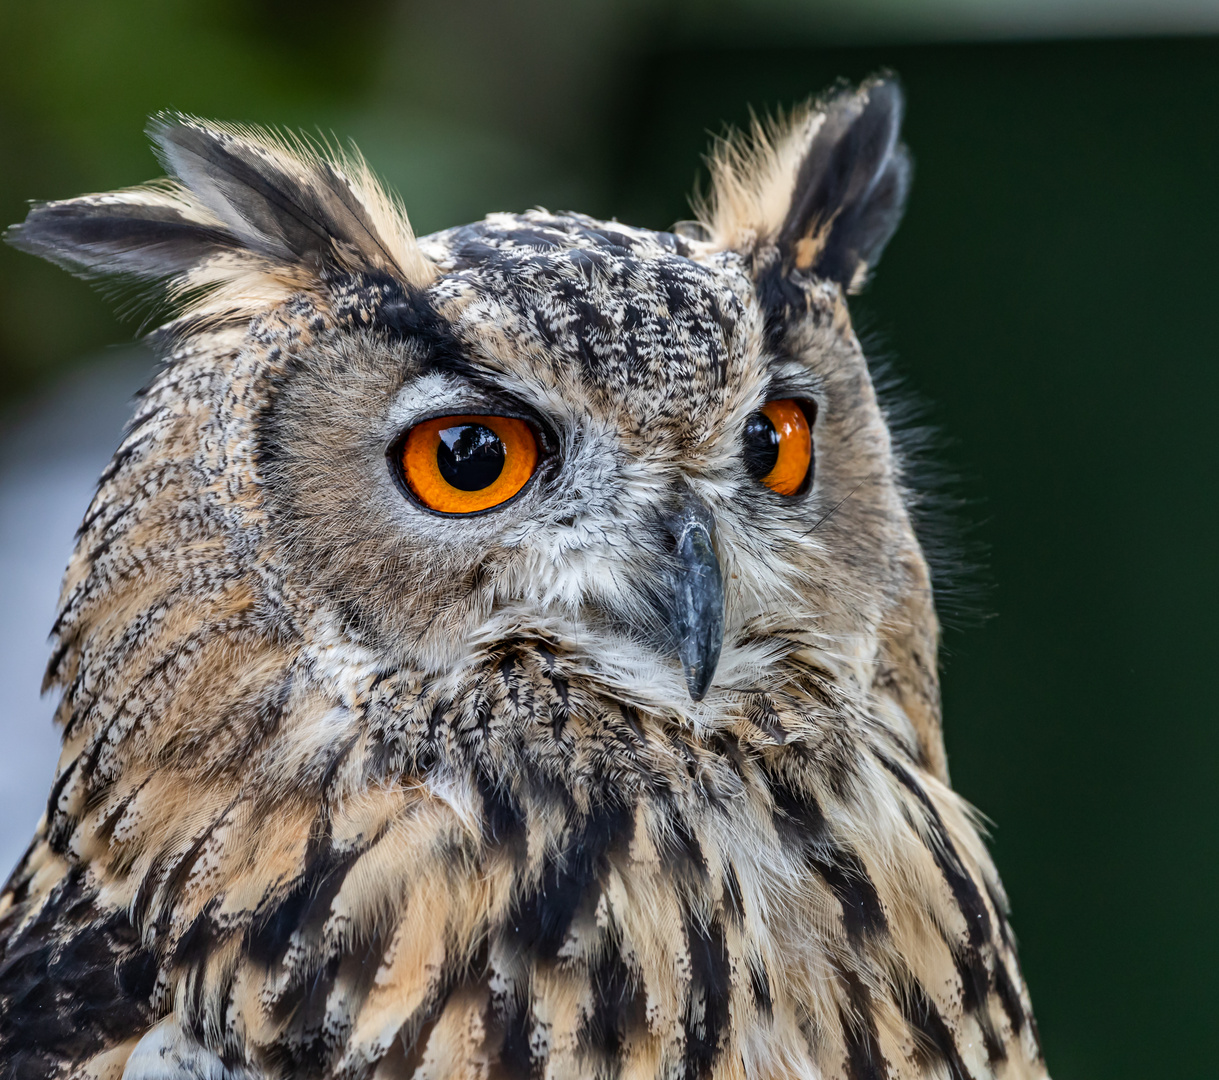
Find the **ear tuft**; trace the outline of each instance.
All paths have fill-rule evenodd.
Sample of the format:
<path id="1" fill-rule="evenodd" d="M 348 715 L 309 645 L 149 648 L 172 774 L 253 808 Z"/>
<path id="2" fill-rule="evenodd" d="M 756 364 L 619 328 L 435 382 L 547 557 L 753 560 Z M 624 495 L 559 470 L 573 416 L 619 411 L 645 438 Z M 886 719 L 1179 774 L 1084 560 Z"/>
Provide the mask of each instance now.
<path id="1" fill-rule="evenodd" d="M 323 153 L 302 140 L 245 127 L 214 125 L 176 114 L 160 114 L 150 122 L 148 132 L 168 173 L 179 180 L 252 251 L 278 261 L 340 267 L 350 271 L 381 270 L 416 284 L 428 281 L 434 272 L 417 248 L 405 212 L 390 199 L 360 156 Z"/>
<path id="2" fill-rule="evenodd" d="M 202 317 L 245 314 L 300 289 L 310 289 L 327 270 L 386 273 L 409 285 L 424 285 L 436 275 L 435 267 L 419 250 L 404 210 L 385 192 L 359 155 L 342 155 L 257 129 L 214 125 L 176 114 L 162 114 L 152 120 L 148 131 L 171 178 L 124 191 L 34 205 L 25 222 L 10 229 L 4 237 L 17 248 L 45 257 L 83 277 L 116 277 L 167 284 L 171 298 L 191 298 L 184 313 Z"/>
<path id="3" fill-rule="evenodd" d="M 241 249 L 238 241 L 183 191 L 171 183 L 160 182 L 132 189 L 34 205 L 24 223 L 10 227 L 3 236 L 13 247 L 45 258 L 82 277 L 93 278 L 116 275 L 145 280 L 173 279 L 198 265 Z"/>
<path id="4" fill-rule="evenodd" d="M 757 267 L 777 259 L 785 277 L 797 271 L 837 282 L 850 292 L 860 289 L 899 223 L 909 186 L 911 167 L 907 150 L 898 140 L 904 105 L 901 89 L 892 77 L 867 81 L 857 91 L 840 90 L 827 99 L 772 122 L 755 122 L 749 136 L 730 136 L 715 147 L 709 161 L 712 177 L 712 194 L 696 210 L 715 247 L 751 254 Z"/>

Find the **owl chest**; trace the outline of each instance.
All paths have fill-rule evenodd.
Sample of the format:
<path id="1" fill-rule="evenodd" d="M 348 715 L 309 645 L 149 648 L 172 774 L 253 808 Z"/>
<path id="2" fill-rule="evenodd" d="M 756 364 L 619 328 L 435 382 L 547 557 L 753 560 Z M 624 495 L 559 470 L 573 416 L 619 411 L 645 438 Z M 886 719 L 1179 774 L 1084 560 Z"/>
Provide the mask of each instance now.
<path id="1" fill-rule="evenodd" d="M 839 985 L 836 952 L 845 947 L 842 906 L 799 849 L 777 833 L 765 804 L 747 798 L 732 806 L 696 813 L 664 801 L 645 800 L 583 815 L 554 816 L 552 833 L 536 821 L 512 838 L 501 820 L 487 826 L 491 841 L 448 891 L 446 904 L 460 892 L 483 910 L 467 922 L 470 939 L 460 948 L 468 980 L 478 985 L 483 1043 L 499 1061 L 525 1039 L 531 1059 L 544 1055 L 553 1075 L 564 1075 L 563 1061 L 575 1071 L 636 1067 L 651 1075 L 732 1075 L 743 1060 L 755 1059 L 759 1070 L 777 1045 L 812 1062 L 818 1012 L 833 1011 Z M 417 924 L 416 931 L 434 937 L 436 931 Z"/>

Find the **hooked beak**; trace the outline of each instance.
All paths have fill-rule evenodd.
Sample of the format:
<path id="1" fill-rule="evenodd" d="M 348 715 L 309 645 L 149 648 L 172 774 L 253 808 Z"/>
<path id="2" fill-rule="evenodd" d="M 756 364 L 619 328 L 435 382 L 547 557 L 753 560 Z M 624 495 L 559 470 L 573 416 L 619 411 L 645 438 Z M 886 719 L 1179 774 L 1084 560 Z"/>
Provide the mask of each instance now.
<path id="1" fill-rule="evenodd" d="M 670 623 L 691 700 L 701 701 L 709 688 L 717 667 L 722 647 L 724 597 L 720 566 L 712 542 L 712 526 L 710 513 L 702 503 L 691 495 L 685 499 L 679 512 L 667 523 L 675 542 L 676 567 Z"/>

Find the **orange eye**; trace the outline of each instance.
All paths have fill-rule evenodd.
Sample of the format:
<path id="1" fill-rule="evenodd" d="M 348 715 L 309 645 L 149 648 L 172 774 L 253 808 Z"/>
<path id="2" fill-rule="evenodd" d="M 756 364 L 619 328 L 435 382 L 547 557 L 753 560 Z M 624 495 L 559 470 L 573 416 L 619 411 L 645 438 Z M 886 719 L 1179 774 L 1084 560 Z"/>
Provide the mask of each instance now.
<path id="1" fill-rule="evenodd" d="M 538 442 L 528 423 L 512 417 L 473 415 L 438 417 L 413 426 L 400 446 L 402 476 L 416 498 L 429 509 L 445 514 L 470 514 L 497 506 L 517 495 L 535 472 L 539 457 Z"/>
<path id="2" fill-rule="evenodd" d="M 803 408 L 793 399 L 781 399 L 769 402 L 747 420 L 744 438 L 744 454 L 746 467 L 749 473 L 780 495 L 795 495 L 802 489 L 810 473 L 812 462 L 812 441 L 808 418 Z"/>

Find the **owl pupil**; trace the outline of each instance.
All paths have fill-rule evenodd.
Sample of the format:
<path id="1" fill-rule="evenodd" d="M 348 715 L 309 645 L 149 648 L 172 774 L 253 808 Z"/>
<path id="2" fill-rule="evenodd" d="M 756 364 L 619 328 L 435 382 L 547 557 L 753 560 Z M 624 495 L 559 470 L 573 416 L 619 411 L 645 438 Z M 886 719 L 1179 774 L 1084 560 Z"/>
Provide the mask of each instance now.
<path id="1" fill-rule="evenodd" d="M 778 461 L 780 446 L 780 436 L 772 421 L 763 412 L 756 412 L 747 421 L 744 434 L 744 457 L 746 468 L 754 478 L 761 479 L 770 473 Z"/>
<path id="2" fill-rule="evenodd" d="M 461 424 L 444 429 L 439 433 L 440 441 L 437 451 L 437 463 L 440 474 L 452 487 L 465 491 L 477 491 L 486 488 L 497 480 L 503 469 L 505 458 L 505 448 L 499 437 L 487 427 L 476 424 Z"/>

